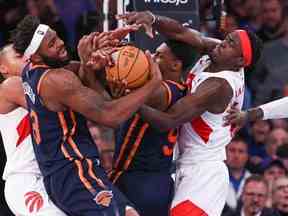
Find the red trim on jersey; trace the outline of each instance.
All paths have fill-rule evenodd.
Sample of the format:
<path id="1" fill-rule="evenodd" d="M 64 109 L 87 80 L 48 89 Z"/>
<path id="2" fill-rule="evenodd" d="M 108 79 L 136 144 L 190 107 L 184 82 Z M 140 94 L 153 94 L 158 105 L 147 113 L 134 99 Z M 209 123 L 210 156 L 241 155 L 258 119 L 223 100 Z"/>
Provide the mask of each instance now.
<path id="1" fill-rule="evenodd" d="M 192 88 L 192 82 L 195 77 L 195 74 L 191 73 L 190 73 L 187 75 L 186 84 L 189 90 L 193 89 Z"/>
<path id="2" fill-rule="evenodd" d="M 171 210 L 171 216 L 208 216 L 208 214 L 203 210 L 197 206 L 189 200 L 186 200 L 178 204 L 173 208 Z"/>
<path id="3" fill-rule="evenodd" d="M 20 122 L 17 127 L 17 132 L 19 137 L 16 143 L 16 147 L 18 147 L 25 139 L 27 137 L 31 134 L 32 130 L 31 129 L 29 118 L 29 114 L 27 114 Z"/>
<path id="4" fill-rule="evenodd" d="M 209 138 L 210 135 L 213 131 L 209 125 L 200 117 L 196 117 L 198 118 L 194 118 L 191 122 L 191 125 L 195 132 L 200 136 L 202 140 L 206 143 L 208 142 Z"/>

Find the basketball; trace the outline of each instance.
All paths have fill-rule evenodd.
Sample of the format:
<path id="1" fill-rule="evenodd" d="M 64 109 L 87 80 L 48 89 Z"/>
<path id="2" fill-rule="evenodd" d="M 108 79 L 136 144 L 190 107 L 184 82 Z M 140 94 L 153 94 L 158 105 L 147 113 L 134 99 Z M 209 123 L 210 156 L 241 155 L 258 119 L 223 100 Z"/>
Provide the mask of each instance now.
<path id="1" fill-rule="evenodd" d="M 127 89 L 134 89 L 138 88 L 142 86 L 146 83 L 149 78 L 149 63 L 147 58 L 144 52 L 140 49 L 134 46 L 126 45 L 127 46 L 120 47 L 117 51 L 112 54 L 112 57 L 114 61 L 114 66 L 106 68 L 106 77 L 107 81 L 115 79 L 117 80 L 121 80 L 125 79 L 127 82 Z"/>

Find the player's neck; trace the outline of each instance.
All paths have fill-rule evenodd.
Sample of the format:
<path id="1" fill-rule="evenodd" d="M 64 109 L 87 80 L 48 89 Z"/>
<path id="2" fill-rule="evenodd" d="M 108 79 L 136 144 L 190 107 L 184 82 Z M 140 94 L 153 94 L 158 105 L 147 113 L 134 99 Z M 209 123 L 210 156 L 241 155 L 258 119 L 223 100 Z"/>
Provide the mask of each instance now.
<path id="1" fill-rule="evenodd" d="M 207 72 L 216 73 L 227 70 L 232 71 L 237 71 L 240 70 L 235 67 L 233 66 L 222 65 L 218 65 L 214 63 L 211 63 L 209 67 L 206 70 Z"/>

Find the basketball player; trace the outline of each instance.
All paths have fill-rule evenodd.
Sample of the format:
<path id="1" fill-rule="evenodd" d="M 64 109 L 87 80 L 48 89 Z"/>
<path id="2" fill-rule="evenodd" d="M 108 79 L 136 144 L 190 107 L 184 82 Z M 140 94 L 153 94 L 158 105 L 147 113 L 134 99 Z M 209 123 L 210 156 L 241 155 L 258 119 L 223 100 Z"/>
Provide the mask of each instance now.
<path id="1" fill-rule="evenodd" d="M 179 100 L 165 113 L 147 106 L 141 107 L 141 113 L 149 123 L 164 130 L 181 126 L 180 134 L 177 141 L 179 146 L 179 155 L 177 159 L 175 190 L 175 195 L 172 202 L 171 215 L 176 216 L 184 215 L 187 216 L 201 216 L 205 215 L 214 216 L 219 216 L 222 212 L 227 194 L 229 181 L 227 166 L 222 162 L 226 159 L 225 146 L 231 141 L 231 126 L 223 127 L 223 117 L 227 114 L 226 110 L 231 106 L 242 107 L 244 95 L 244 68 L 253 66 L 260 56 L 261 47 L 258 39 L 253 33 L 243 30 L 237 30 L 227 35 L 224 41 L 212 40 L 203 36 L 198 32 L 185 27 L 176 21 L 166 17 L 156 16 L 149 12 L 135 12 L 119 17 L 124 19 L 129 23 L 143 24 L 148 29 L 152 27 L 170 38 L 176 39 L 187 43 L 195 47 L 198 51 L 208 54 L 203 56 L 196 64 L 188 76 L 187 82 L 189 89 L 189 94 Z"/>
<path id="2" fill-rule="evenodd" d="M 33 149 L 30 132 L 31 132 L 29 122 L 28 113 L 24 107 L 26 107 L 26 103 L 22 86 L 22 81 L 20 75 L 25 63 L 22 57 L 16 53 L 11 44 L 3 47 L 0 51 L 0 72 L 6 79 L 0 86 L 0 129 L 7 158 L 7 162 L 5 166 L 3 177 L 5 181 L 5 198 L 11 211 L 16 215 L 23 216 L 33 215 L 38 216 L 48 216 L 52 215 L 59 216 L 65 216 L 65 214 L 52 203 L 47 194 L 43 183 L 43 179 L 38 166 Z"/>
<path id="3" fill-rule="evenodd" d="M 37 17 L 28 16 L 21 21 L 13 33 L 12 39 L 15 50 L 29 58 L 32 67 L 26 66 L 23 71 L 22 75 L 24 92 L 26 97 L 33 134 L 32 140 L 37 161 L 44 178 L 45 187 L 49 196 L 57 206 L 69 215 L 93 216 L 98 215 L 138 215 L 126 199 L 108 180 L 104 171 L 99 165 L 99 155 L 86 125 L 86 118 L 102 125 L 116 127 L 122 122 L 129 118 L 160 84 L 161 76 L 156 64 L 151 60 L 151 56 L 147 54 L 149 60 L 152 77 L 143 87 L 125 97 L 111 101 L 104 101 L 100 94 L 82 85 L 77 76 L 72 72 L 63 68 L 68 59 L 67 52 L 62 41 L 52 29 L 40 23 Z M 86 61 L 80 63 L 86 66 Z"/>
<path id="4" fill-rule="evenodd" d="M 115 161 L 114 168 L 110 176 L 111 181 L 124 193 L 129 200 L 133 201 L 136 207 L 143 216 L 159 215 L 164 216 L 168 216 L 169 210 L 173 195 L 173 187 L 174 183 L 171 177 L 171 172 L 173 152 L 173 148 L 175 144 L 177 135 L 177 129 L 172 129 L 166 132 L 162 132 L 152 127 L 138 113 L 123 124 L 117 132 L 116 141 Z M 168 40 L 158 47 L 154 56 L 154 59 L 158 64 L 164 80 L 159 89 L 157 89 L 147 103 L 153 107 L 160 110 L 165 111 L 175 103 L 179 99 L 185 95 L 186 91 L 185 87 L 181 82 L 183 75 L 188 69 L 196 55 L 193 49 L 188 45 L 184 43 L 172 40 Z"/>
<path id="5" fill-rule="evenodd" d="M 279 99 L 262 105 L 255 108 L 252 108 L 245 111 L 239 111 L 238 109 L 232 108 L 228 111 L 229 113 L 230 114 L 225 117 L 225 124 L 234 124 L 240 127 L 244 125 L 248 122 L 252 122 L 258 120 L 279 119 L 284 118 L 288 118 L 288 114 L 287 110 L 288 104 L 288 97 L 284 97 L 284 98 Z"/>

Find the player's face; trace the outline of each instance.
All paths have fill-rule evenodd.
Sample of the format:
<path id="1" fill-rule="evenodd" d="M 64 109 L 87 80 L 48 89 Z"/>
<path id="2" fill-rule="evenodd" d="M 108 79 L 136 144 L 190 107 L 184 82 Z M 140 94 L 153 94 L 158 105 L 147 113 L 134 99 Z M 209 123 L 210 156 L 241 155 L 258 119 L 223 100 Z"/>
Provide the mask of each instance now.
<path id="1" fill-rule="evenodd" d="M 22 56 L 15 51 L 12 45 L 7 46 L 9 47 L 4 48 L 4 52 L 5 52 L 3 61 L 2 62 L 2 66 L 5 67 L 7 75 L 12 76 L 21 76 L 21 74 L 22 70 L 27 62 L 22 57 Z"/>
<path id="2" fill-rule="evenodd" d="M 244 211 L 249 212 L 249 215 L 255 215 L 261 211 L 265 206 L 266 200 L 267 202 L 268 193 L 268 189 L 264 183 L 262 182 L 255 181 L 251 181 L 244 187 L 242 198 Z"/>
<path id="3" fill-rule="evenodd" d="M 241 67 L 245 64 L 244 63 L 242 53 L 242 47 L 241 49 L 240 39 L 237 32 L 232 32 L 226 36 L 225 40 L 224 40 L 218 45 L 213 49 L 213 51 L 209 54 L 212 61 L 214 63 L 218 65 L 223 65 Z"/>
<path id="4" fill-rule="evenodd" d="M 60 67 L 65 65 L 70 61 L 69 56 L 64 44 L 64 42 L 58 37 L 56 32 L 50 29 L 49 29 L 46 34 L 42 42 L 38 52 L 42 59 L 45 64 L 52 67 Z"/>
<path id="5" fill-rule="evenodd" d="M 156 50 L 155 54 L 153 55 L 153 59 L 158 63 L 160 70 L 163 76 L 163 79 L 167 79 L 168 73 L 173 70 L 173 65 L 175 65 L 176 58 L 175 57 L 172 53 L 169 47 L 164 43 L 162 43 Z"/>

